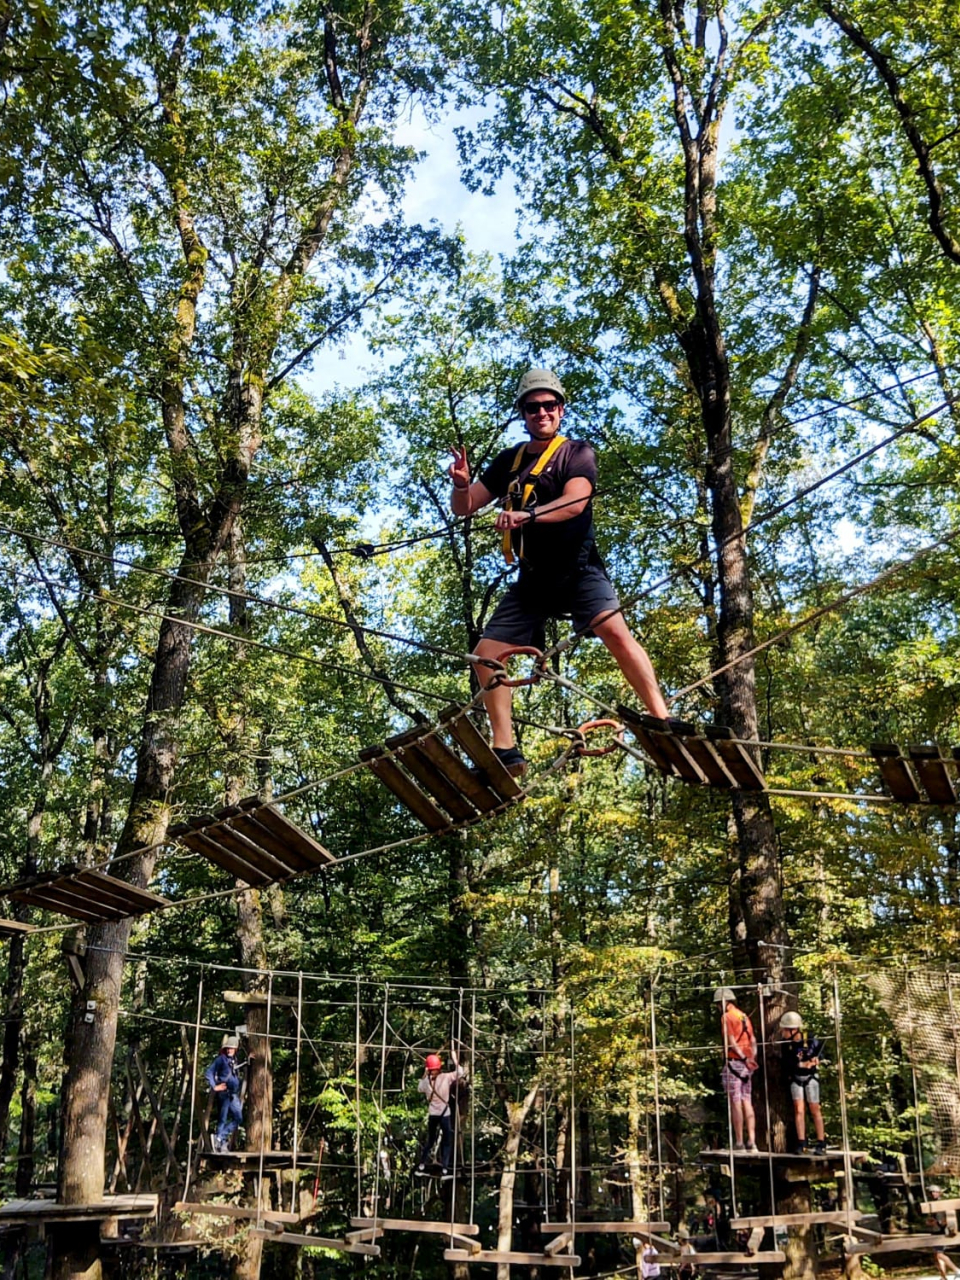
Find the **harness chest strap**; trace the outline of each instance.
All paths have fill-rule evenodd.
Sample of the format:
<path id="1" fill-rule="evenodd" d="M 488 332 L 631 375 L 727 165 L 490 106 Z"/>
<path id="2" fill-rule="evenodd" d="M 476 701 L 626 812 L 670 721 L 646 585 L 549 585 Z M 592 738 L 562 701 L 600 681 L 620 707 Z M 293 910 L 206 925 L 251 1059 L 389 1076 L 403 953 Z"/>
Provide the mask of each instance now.
<path id="1" fill-rule="evenodd" d="M 526 446 L 526 442 L 519 447 L 513 461 L 505 502 L 505 509 L 509 511 L 525 509 L 534 492 L 536 479 L 542 472 L 551 458 L 567 438 L 558 434 L 550 442 L 528 474 L 521 493 L 518 479 Z M 502 550 L 507 563 L 513 565 L 514 559 L 511 530 L 506 530 L 503 535 Z M 520 555 L 522 559 L 522 529 L 519 533 Z"/>

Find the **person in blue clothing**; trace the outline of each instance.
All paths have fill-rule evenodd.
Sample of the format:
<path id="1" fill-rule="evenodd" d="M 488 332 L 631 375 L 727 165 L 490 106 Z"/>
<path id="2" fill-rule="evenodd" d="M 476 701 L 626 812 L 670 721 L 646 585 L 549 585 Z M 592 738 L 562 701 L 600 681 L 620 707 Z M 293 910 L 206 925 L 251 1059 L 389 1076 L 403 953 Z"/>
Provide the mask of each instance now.
<path id="1" fill-rule="evenodd" d="M 797 1139 L 794 1154 L 803 1154 L 807 1152 L 805 1120 L 805 1106 L 809 1108 L 815 1131 L 816 1140 L 811 1149 L 813 1154 L 822 1155 L 826 1152 L 825 1129 L 821 1111 L 819 1082 L 817 1072 L 822 1060 L 823 1041 L 810 1034 L 804 1037 L 800 1014 L 789 1010 L 780 1021 L 781 1047 L 784 1063 L 784 1073 L 789 1080 Z"/>
<path id="2" fill-rule="evenodd" d="M 214 1152 L 221 1154 L 230 1151 L 230 1139 L 237 1129 L 242 1119 L 241 1083 L 235 1058 L 240 1043 L 236 1035 L 224 1035 L 218 1055 L 205 1072 L 205 1078 L 211 1090 L 219 1100 L 220 1109 L 218 1126 L 212 1141 Z"/>

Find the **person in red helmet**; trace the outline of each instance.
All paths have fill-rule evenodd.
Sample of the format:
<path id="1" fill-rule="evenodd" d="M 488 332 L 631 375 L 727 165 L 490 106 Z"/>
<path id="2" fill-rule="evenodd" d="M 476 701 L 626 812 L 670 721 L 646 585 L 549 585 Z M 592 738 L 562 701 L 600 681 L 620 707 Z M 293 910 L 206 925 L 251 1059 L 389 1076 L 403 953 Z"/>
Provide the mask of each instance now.
<path id="1" fill-rule="evenodd" d="M 458 517 L 470 516 L 498 498 L 505 502 L 495 521 L 508 563 L 519 562 L 519 575 L 487 623 L 473 654 L 479 659 L 495 659 L 507 646 L 544 646 L 546 620 L 570 614 L 577 632 L 597 636 L 613 655 L 627 681 L 652 715 L 666 721 L 670 716 L 649 657 L 627 626 L 618 597 L 595 545 L 591 503 L 597 479 L 597 458 L 589 443 L 564 437 L 560 430 L 567 396 L 555 372 L 547 369 L 529 369 L 520 380 L 514 405 L 529 437 L 525 444 L 500 451 L 476 479 L 472 477 L 465 446 L 451 447 L 453 461 L 448 470 L 452 485 L 451 510 Z M 493 672 L 480 666 L 477 673 L 485 686 L 484 703 L 491 726 L 493 751 L 509 773 L 522 774 L 527 764 L 513 738 L 512 688 L 496 682 Z"/>
<path id="2" fill-rule="evenodd" d="M 436 1054 L 428 1054 L 425 1061 L 425 1072 L 418 1084 L 418 1090 L 426 1095 L 428 1106 L 428 1124 L 426 1141 L 419 1154 L 417 1172 L 425 1173 L 439 1139 L 440 1146 L 439 1157 L 442 1176 L 450 1176 L 453 1157 L 454 1121 L 451 1105 L 451 1094 L 453 1087 L 465 1074 L 455 1051 L 451 1050 L 450 1056 L 455 1068 L 445 1073 L 441 1057 Z"/>

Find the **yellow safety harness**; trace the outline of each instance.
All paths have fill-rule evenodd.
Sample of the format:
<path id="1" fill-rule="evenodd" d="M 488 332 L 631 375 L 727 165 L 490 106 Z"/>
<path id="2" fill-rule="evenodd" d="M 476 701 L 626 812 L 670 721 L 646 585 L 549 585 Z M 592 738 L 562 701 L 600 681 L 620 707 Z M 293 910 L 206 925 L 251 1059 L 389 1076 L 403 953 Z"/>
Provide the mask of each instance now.
<path id="1" fill-rule="evenodd" d="M 527 443 L 522 444 L 518 449 L 511 466 L 510 477 L 504 503 L 504 509 L 508 511 L 525 510 L 535 490 L 535 480 L 543 471 L 551 458 L 567 438 L 559 434 L 550 441 L 547 447 L 540 455 L 522 487 L 522 493 L 519 475 Z M 509 529 L 503 533 L 502 550 L 507 563 L 512 565 L 514 561 L 512 534 Z M 519 558 L 523 559 L 523 536 L 522 527 L 518 531 Z"/>

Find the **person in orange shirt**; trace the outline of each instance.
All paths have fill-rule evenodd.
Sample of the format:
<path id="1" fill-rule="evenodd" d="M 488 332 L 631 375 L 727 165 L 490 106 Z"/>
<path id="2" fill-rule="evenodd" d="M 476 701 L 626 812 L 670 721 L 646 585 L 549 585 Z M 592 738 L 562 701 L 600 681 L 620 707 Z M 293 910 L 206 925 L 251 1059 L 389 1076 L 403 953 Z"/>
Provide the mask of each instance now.
<path id="1" fill-rule="evenodd" d="M 756 1123 L 752 1099 L 752 1077 L 758 1066 L 756 1036 L 749 1016 L 737 1007 L 735 994 L 732 989 L 725 987 L 716 989 L 713 999 L 720 1007 L 725 1060 L 722 1075 L 723 1084 L 727 1095 L 734 1140 L 733 1151 L 754 1153 L 758 1151 L 755 1139 Z"/>

